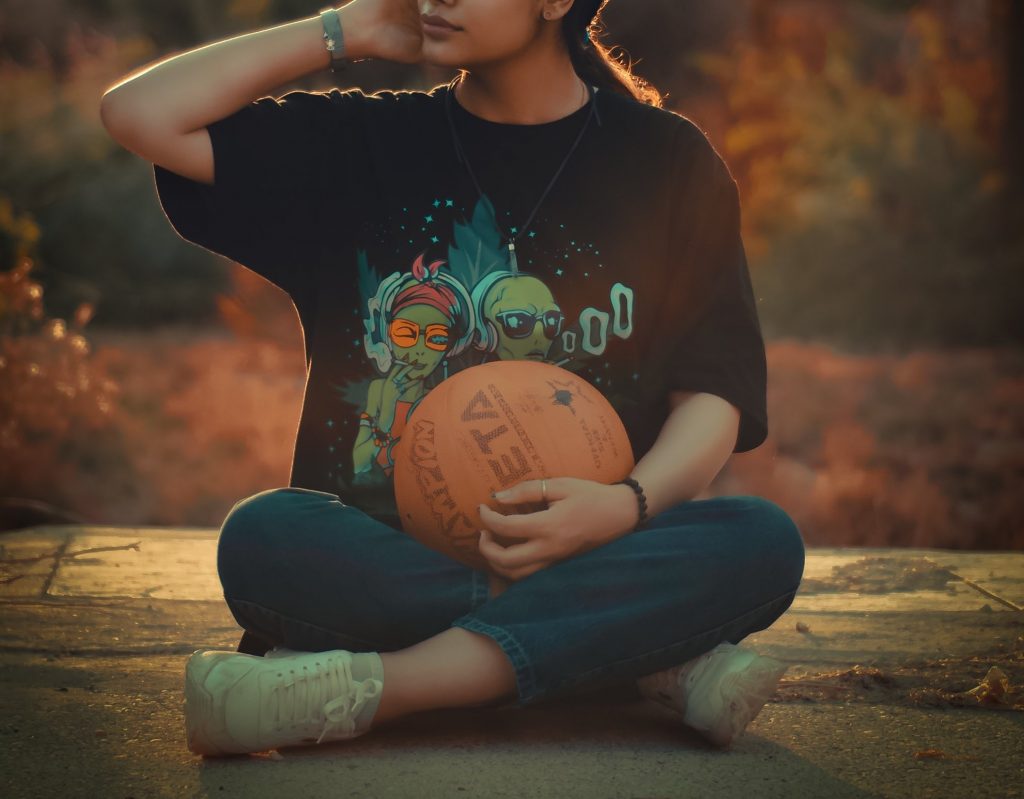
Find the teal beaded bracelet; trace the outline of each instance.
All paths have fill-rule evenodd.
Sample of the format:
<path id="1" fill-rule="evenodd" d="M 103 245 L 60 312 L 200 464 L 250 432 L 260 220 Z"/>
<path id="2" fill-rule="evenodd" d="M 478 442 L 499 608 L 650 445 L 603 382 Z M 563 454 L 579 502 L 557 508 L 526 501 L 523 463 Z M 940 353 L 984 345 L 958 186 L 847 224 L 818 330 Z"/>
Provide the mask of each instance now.
<path id="1" fill-rule="evenodd" d="M 628 477 L 618 482 L 618 484 L 625 484 L 630 486 L 637 495 L 639 507 L 639 519 L 633 530 L 639 529 L 647 520 L 647 504 L 645 495 L 641 486 L 635 479 Z"/>

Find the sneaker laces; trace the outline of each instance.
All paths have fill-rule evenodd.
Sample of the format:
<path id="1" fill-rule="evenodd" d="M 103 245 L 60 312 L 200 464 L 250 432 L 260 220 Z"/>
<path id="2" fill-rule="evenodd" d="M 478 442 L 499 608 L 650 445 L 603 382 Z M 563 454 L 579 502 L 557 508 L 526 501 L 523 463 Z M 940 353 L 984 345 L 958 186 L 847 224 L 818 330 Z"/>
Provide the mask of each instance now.
<path id="1" fill-rule="evenodd" d="M 353 737 L 358 713 L 370 699 L 376 697 L 381 689 L 380 682 L 371 678 L 355 683 L 351 669 L 351 654 L 328 656 L 314 661 L 313 670 L 303 663 L 299 673 L 293 671 L 287 674 L 283 682 L 279 682 L 272 687 L 268 700 L 272 707 L 272 716 L 276 729 L 281 729 L 284 723 L 295 726 L 323 721 L 324 725 L 316 743 L 320 744 L 329 733 L 340 732 L 346 737 Z"/>

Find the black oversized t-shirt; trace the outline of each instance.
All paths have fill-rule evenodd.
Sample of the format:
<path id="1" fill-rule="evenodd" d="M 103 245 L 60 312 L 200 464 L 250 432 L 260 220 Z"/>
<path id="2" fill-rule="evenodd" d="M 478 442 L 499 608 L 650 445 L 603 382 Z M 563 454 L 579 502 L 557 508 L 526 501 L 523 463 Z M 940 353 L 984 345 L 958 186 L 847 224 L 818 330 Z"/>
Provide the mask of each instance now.
<path id="1" fill-rule="evenodd" d="M 182 237 L 244 265 L 288 292 L 300 317 L 307 359 L 307 383 L 289 485 L 326 491 L 399 529 L 393 491 L 393 449 L 418 402 L 446 377 L 480 362 L 526 358 L 556 364 L 585 378 L 606 396 L 623 421 L 637 461 L 650 449 L 670 411 L 669 390 L 710 392 L 729 401 L 742 412 L 736 453 L 762 444 L 767 432 L 765 351 L 741 237 L 738 191 L 726 165 L 697 126 L 681 115 L 602 89 L 584 107 L 556 121 L 531 125 L 496 123 L 470 113 L 451 95 L 452 119 L 473 176 L 459 158 L 444 106 L 448 83 L 427 91 L 292 91 L 279 98 L 263 97 L 208 127 L 214 152 L 215 183 L 209 187 L 154 165 L 158 196 L 173 227 Z M 594 102 L 598 111 L 532 219 L 528 219 L 587 120 Z M 517 264 L 511 263 L 506 240 L 514 234 Z"/>

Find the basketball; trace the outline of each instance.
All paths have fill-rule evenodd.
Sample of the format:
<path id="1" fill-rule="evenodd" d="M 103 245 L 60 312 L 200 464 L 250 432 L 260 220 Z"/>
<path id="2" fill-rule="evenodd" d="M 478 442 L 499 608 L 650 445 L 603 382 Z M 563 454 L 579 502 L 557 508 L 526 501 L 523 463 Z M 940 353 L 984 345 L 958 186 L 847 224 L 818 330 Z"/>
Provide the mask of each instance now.
<path id="1" fill-rule="evenodd" d="M 404 532 L 430 547 L 476 569 L 488 571 L 490 566 L 478 550 L 479 530 L 485 528 L 477 508 L 483 503 L 500 513 L 531 513 L 547 509 L 544 502 L 515 504 L 499 502 L 490 495 L 528 480 L 567 476 L 611 484 L 628 476 L 635 465 L 631 445 L 621 419 L 601 392 L 582 377 L 552 364 L 524 360 L 493 361 L 464 369 L 440 383 L 416 405 L 395 448 L 394 487 L 397 507 Z M 496 532 L 493 539 L 506 546 L 523 539 L 502 539 Z"/>

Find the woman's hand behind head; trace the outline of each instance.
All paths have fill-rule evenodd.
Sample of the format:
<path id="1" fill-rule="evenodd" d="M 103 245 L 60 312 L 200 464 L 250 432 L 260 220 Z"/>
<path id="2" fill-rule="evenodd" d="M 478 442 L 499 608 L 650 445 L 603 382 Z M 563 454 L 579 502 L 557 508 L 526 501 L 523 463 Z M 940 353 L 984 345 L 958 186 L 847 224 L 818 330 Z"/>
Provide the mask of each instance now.
<path id="1" fill-rule="evenodd" d="M 351 52 L 354 58 L 377 58 L 400 63 L 419 63 L 422 59 L 423 33 L 418 0 L 353 0 L 340 8 L 343 33 L 346 42 L 353 41 Z"/>

